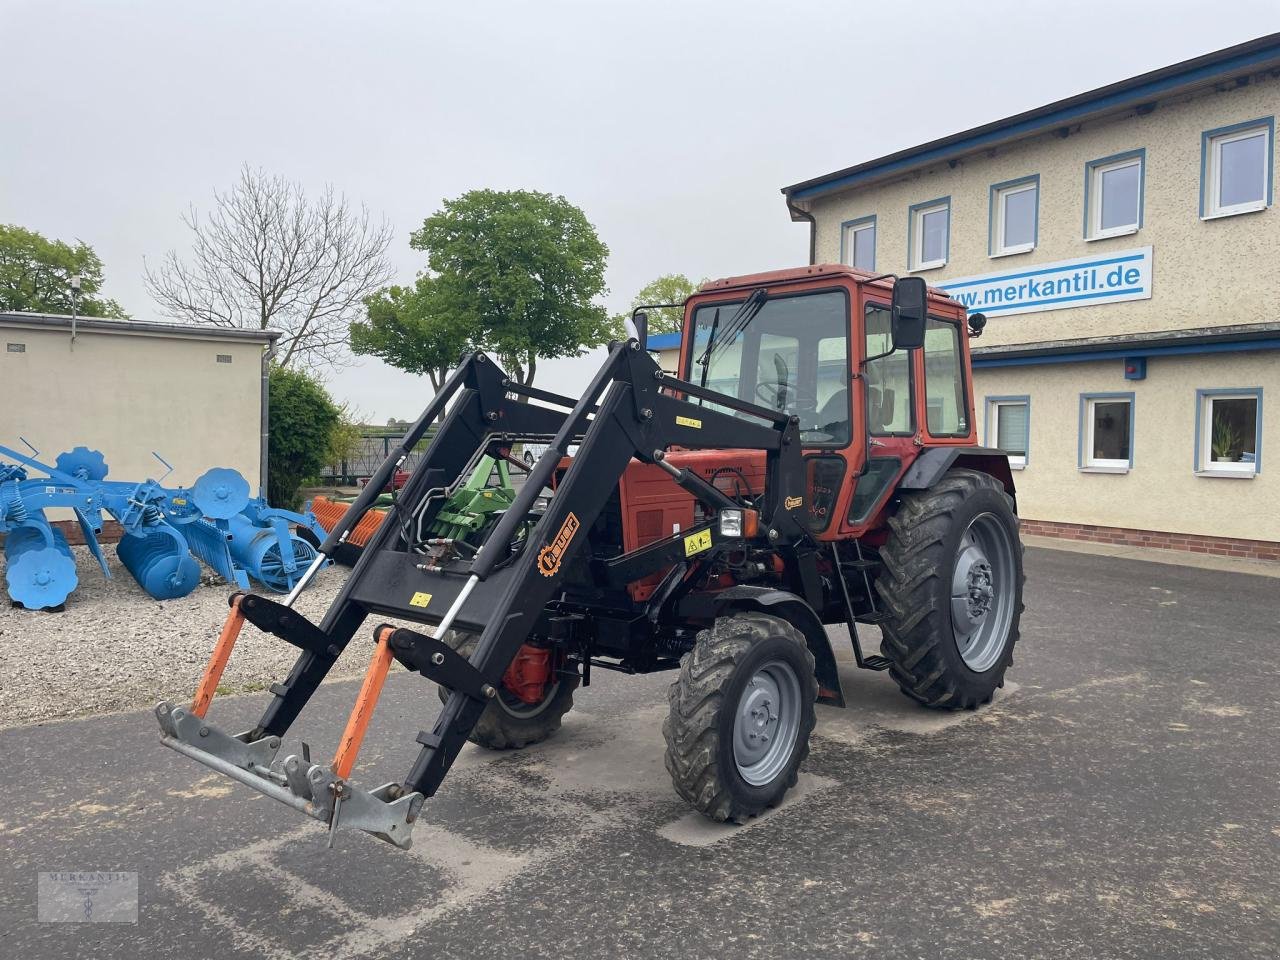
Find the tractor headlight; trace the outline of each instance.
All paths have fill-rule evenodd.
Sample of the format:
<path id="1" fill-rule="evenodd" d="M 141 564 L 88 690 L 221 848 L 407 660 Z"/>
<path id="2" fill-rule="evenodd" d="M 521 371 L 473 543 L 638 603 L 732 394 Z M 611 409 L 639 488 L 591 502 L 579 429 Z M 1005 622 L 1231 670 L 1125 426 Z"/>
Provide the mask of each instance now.
<path id="1" fill-rule="evenodd" d="M 719 529 L 721 536 L 730 537 L 741 537 L 743 533 L 743 511 L 739 509 L 724 509 L 719 512 Z"/>

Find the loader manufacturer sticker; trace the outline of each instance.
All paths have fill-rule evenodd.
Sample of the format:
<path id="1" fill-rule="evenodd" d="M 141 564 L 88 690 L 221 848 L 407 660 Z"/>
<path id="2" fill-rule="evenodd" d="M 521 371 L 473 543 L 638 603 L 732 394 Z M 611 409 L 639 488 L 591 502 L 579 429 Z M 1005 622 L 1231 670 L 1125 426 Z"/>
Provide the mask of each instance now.
<path id="1" fill-rule="evenodd" d="M 676 424 L 696 429 L 702 429 L 702 421 L 699 419 L 678 415 L 675 419 Z"/>
<path id="2" fill-rule="evenodd" d="M 545 577 L 552 577 L 559 571 L 565 553 L 573 538 L 580 526 L 580 522 L 574 513 L 570 511 L 555 538 L 548 544 L 541 549 L 538 555 L 537 565 L 540 573 Z"/>
<path id="3" fill-rule="evenodd" d="M 796 496 L 792 497 L 786 497 L 784 500 L 784 505 L 785 509 L 790 510 L 798 509 L 803 505 L 804 499 L 802 496 Z"/>
<path id="4" fill-rule="evenodd" d="M 689 557 L 705 551 L 711 549 L 712 545 L 712 538 L 710 529 L 706 529 L 688 536 L 684 538 L 684 546 L 685 556 Z"/>
<path id="5" fill-rule="evenodd" d="M 421 608 L 427 608 L 432 598 L 432 594 L 423 592 L 415 592 L 409 602 L 410 606 Z"/>

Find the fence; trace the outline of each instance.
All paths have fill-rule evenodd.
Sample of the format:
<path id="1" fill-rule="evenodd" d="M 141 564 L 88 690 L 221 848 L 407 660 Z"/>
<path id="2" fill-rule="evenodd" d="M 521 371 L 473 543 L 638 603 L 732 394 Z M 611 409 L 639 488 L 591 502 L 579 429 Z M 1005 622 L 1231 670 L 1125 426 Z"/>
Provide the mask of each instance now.
<path id="1" fill-rule="evenodd" d="M 391 452 L 404 434 L 362 434 L 359 444 L 347 459 L 327 465 L 319 476 L 322 483 L 347 486 L 356 484 L 359 479 L 370 477 Z M 410 472 L 415 469 L 434 433 L 432 428 L 406 459 L 399 469 Z"/>

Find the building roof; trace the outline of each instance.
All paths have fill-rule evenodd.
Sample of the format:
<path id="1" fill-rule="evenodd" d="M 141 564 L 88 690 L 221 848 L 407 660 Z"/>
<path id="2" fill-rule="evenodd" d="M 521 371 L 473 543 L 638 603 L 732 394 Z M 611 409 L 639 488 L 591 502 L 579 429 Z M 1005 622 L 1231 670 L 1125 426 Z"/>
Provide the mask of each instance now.
<path id="1" fill-rule="evenodd" d="M 1259 38 L 1137 76 L 996 121 L 781 188 L 789 203 L 808 200 L 835 191 L 867 186 L 916 169 L 1085 122 L 1153 106 L 1160 99 L 1204 89 L 1226 81 L 1244 81 L 1257 72 L 1280 67 L 1280 32 Z M 793 209 L 792 218 L 801 219 Z"/>
<path id="2" fill-rule="evenodd" d="M 86 332 L 211 340 L 235 340 L 271 344 L 282 336 L 281 331 L 231 328 L 208 325 L 147 322 L 81 316 L 74 319 L 77 332 Z M 0 327 L 71 331 L 73 319 L 70 315 L 18 312 L 0 312 Z"/>

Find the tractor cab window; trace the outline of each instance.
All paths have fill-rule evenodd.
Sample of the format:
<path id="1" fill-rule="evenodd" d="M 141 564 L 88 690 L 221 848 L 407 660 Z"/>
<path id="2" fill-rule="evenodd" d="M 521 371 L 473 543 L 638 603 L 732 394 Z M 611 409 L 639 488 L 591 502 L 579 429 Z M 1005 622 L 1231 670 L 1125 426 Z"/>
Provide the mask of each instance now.
<path id="1" fill-rule="evenodd" d="M 845 446 L 850 442 L 848 302 L 844 291 L 828 291 L 819 293 L 770 297 L 742 330 L 733 330 L 733 320 L 743 300 L 699 306 L 693 315 L 694 333 L 687 378 L 719 392 L 799 417 L 802 441 L 808 446 Z M 707 401 L 706 405 L 733 414 L 730 409 Z"/>
<path id="2" fill-rule="evenodd" d="M 905 350 L 896 350 L 881 357 L 892 347 L 889 305 L 873 304 L 866 305 L 864 357 L 880 357 L 864 365 L 867 388 L 867 419 L 869 432 L 873 435 L 911 435 L 914 431 L 914 419 L 912 411 L 910 353 Z"/>
<path id="3" fill-rule="evenodd" d="M 927 406 L 926 425 L 931 436 L 967 436 L 969 432 L 968 411 L 961 350 L 960 325 L 928 316 L 923 350 L 925 366 L 925 390 Z"/>

